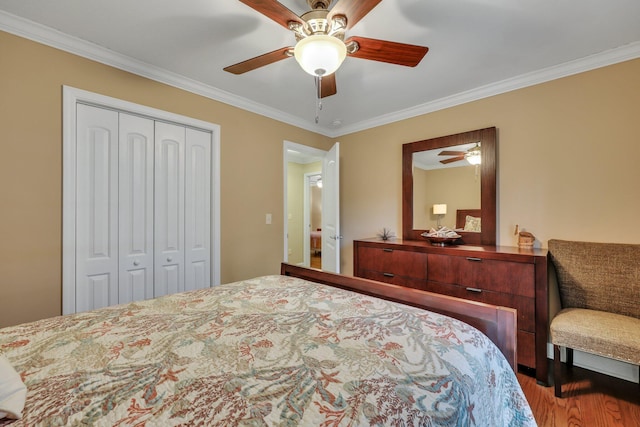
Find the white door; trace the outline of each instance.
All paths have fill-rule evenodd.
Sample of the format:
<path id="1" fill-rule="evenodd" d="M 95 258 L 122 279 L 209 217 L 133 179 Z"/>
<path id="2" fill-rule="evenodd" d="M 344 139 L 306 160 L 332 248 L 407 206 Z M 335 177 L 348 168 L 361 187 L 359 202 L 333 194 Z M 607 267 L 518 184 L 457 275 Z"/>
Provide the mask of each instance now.
<path id="1" fill-rule="evenodd" d="M 184 218 L 185 196 L 184 186 L 185 176 L 185 127 L 162 122 L 156 122 L 155 127 L 155 198 L 154 203 L 155 221 L 154 246 L 155 268 L 154 275 L 155 279 L 154 292 L 154 297 L 184 291 L 185 238 L 184 231 Z"/>
<path id="2" fill-rule="evenodd" d="M 85 311 L 118 303 L 118 113 L 114 111 L 78 104 L 76 119 L 76 160 L 75 164 L 77 173 L 76 200 L 75 261 L 75 311 Z"/>
<path id="3" fill-rule="evenodd" d="M 322 269 L 329 272 L 340 273 L 340 248 L 342 236 L 340 234 L 339 199 L 339 143 L 336 143 L 324 157 L 322 175 L 323 185 L 322 208 Z"/>
<path id="4" fill-rule="evenodd" d="M 118 198 L 119 214 L 119 303 L 148 299 L 153 297 L 153 272 L 154 261 L 153 257 L 154 233 L 153 211 L 154 189 L 154 121 L 147 118 L 121 113 L 119 113 L 119 194 Z"/>
<path id="5" fill-rule="evenodd" d="M 186 131 L 185 214 L 185 290 L 201 289 L 211 286 L 210 279 L 210 261 L 211 247 L 210 243 L 211 169 L 211 133 L 193 129 L 187 127 Z"/>

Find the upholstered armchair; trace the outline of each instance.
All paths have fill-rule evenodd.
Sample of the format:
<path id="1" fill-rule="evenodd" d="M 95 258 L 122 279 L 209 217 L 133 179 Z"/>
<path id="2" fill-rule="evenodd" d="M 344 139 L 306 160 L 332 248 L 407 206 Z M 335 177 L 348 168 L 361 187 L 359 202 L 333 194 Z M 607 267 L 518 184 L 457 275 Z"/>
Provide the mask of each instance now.
<path id="1" fill-rule="evenodd" d="M 562 310 L 552 319 L 550 327 L 551 342 L 554 348 L 554 377 L 556 397 L 561 397 L 561 373 L 560 348 L 566 348 L 566 363 L 569 368 L 573 365 L 573 349 L 634 364 L 640 366 L 640 245 L 549 240 L 548 247 L 551 261 L 555 267 Z"/>

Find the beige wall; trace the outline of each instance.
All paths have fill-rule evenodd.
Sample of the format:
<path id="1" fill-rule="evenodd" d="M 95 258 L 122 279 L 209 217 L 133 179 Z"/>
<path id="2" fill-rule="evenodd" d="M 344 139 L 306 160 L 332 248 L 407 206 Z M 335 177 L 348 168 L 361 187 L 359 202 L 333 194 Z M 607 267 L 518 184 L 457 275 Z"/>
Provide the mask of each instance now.
<path id="1" fill-rule="evenodd" d="M 640 166 L 640 141 L 635 127 L 640 107 L 640 60 L 635 60 L 337 138 L 341 143 L 342 272 L 352 273 L 352 239 L 372 237 L 385 226 L 401 235 L 401 144 L 496 125 L 498 133 L 498 243 L 514 246 L 513 226 L 535 233 L 543 247 L 550 238 L 639 243 L 640 229 L 634 225 L 640 208 Z M 67 85 L 192 117 L 221 125 L 221 273 L 223 283 L 278 271 L 283 251 L 283 204 L 282 147 L 285 140 L 329 150 L 331 139 L 66 53 L 0 32 L 1 64 L 0 77 L 0 180 L 3 184 L 0 196 L 0 327 L 61 313 L 61 138 L 61 85 Z M 265 213 L 273 213 L 273 225 L 265 225 Z"/>
<path id="2" fill-rule="evenodd" d="M 302 264 L 304 260 L 303 253 L 303 226 L 304 192 L 304 164 L 289 162 L 287 170 L 288 175 L 287 182 L 288 229 L 287 233 L 288 243 L 288 262 L 295 264 Z"/>
<path id="3" fill-rule="evenodd" d="M 332 146 L 328 138 L 165 85 L 8 34 L 0 31 L 0 179 L 1 185 L 0 196 L 0 327 L 61 314 L 62 118 L 62 85 L 67 85 L 214 123 L 221 125 L 221 278 L 223 283 L 259 275 L 278 272 L 283 253 L 283 140 L 291 141 L 327 150 Z M 273 225 L 265 225 L 265 213 L 272 213 Z"/>
<path id="4" fill-rule="evenodd" d="M 341 137 L 341 205 L 343 236 L 342 268 L 344 273 L 352 272 L 352 239 L 372 237 L 385 225 L 401 236 L 401 144 L 409 142 L 494 126 L 498 128 L 498 244 L 512 246 L 517 243 L 513 235 L 515 225 L 534 234 L 543 248 L 551 238 L 630 243 L 640 243 L 640 228 L 635 226 L 640 210 L 640 136 L 636 128 L 640 114 L 640 59 L 630 61 L 477 101 L 403 121 Z M 372 190 L 363 191 L 365 185 Z"/>

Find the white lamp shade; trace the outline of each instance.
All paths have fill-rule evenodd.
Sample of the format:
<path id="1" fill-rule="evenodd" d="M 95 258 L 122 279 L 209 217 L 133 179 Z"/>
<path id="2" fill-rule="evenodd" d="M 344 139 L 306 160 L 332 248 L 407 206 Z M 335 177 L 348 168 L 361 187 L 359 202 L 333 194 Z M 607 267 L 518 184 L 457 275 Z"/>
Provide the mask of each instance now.
<path id="1" fill-rule="evenodd" d="M 433 213 L 436 215 L 445 215 L 447 212 L 447 205 L 445 204 L 434 204 L 433 207 Z"/>
<path id="2" fill-rule="evenodd" d="M 346 46 L 341 40 L 335 37 L 326 35 L 312 35 L 298 41 L 294 49 L 294 56 L 304 71 L 314 76 L 324 76 L 332 74 L 340 67 L 346 56 Z"/>

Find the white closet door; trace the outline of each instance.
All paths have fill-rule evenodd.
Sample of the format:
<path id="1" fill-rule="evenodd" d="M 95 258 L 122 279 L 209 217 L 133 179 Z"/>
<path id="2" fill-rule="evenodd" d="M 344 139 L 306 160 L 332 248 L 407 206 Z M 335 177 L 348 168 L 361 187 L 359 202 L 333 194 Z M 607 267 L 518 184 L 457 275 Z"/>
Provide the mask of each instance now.
<path id="1" fill-rule="evenodd" d="M 78 104 L 77 108 L 76 161 L 76 279 L 76 311 L 84 311 L 118 303 L 118 113 L 114 111 Z"/>
<path id="2" fill-rule="evenodd" d="M 120 113 L 119 118 L 119 286 L 119 303 L 123 303 L 152 298 L 154 294 L 153 285 L 154 261 L 153 257 L 154 233 L 153 213 L 154 183 L 154 121 L 137 116 Z"/>
<path id="3" fill-rule="evenodd" d="M 155 127 L 155 198 L 154 205 L 155 217 L 154 250 L 155 254 L 154 297 L 184 291 L 184 268 L 185 256 L 184 217 L 185 195 L 184 187 L 185 173 L 184 163 L 185 149 L 185 127 L 175 125 L 162 122 L 156 122 Z"/>
<path id="4" fill-rule="evenodd" d="M 186 144 L 185 209 L 185 290 L 201 289 L 211 286 L 210 279 L 210 230 L 211 164 L 211 133 L 188 128 L 186 128 Z"/>

